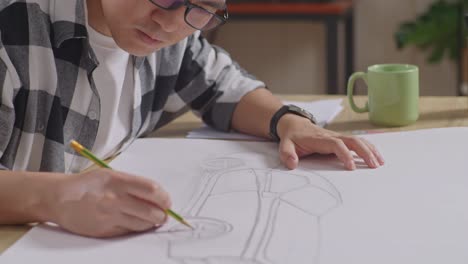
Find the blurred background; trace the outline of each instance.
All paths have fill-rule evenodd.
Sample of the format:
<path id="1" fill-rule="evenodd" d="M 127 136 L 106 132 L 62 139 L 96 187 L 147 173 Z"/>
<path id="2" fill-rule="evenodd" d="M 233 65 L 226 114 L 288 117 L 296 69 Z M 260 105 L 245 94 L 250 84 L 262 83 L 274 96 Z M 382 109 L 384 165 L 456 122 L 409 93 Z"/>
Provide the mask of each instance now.
<path id="1" fill-rule="evenodd" d="M 467 94 L 467 85 L 463 83 L 468 81 L 468 68 L 463 69 L 467 59 L 464 44 L 463 7 L 465 0 L 350 0 L 320 1 L 309 0 L 317 4 L 339 4 L 343 2 L 351 2 L 354 21 L 354 48 L 354 71 L 365 71 L 369 65 L 385 63 L 407 63 L 420 66 L 421 95 L 458 95 Z M 236 14 L 232 14 L 228 23 L 208 36 L 214 44 L 221 46 L 229 52 L 237 62 L 251 73 L 267 83 L 270 89 L 276 93 L 324 94 L 329 92 L 327 81 L 327 28 L 323 22 L 304 19 L 292 20 L 279 18 L 267 19 L 236 19 Z M 345 26 L 341 21 L 338 25 L 338 79 L 336 89 L 342 94 L 345 90 L 344 83 L 349 76 L 345 71 L 344 51 L 347 44 L 344 37 Z M 268 3 L 268 0 L 228 0 L 228 6 L 243 3 Z M 362 82 L 357 93 L 365 93 Z"/>

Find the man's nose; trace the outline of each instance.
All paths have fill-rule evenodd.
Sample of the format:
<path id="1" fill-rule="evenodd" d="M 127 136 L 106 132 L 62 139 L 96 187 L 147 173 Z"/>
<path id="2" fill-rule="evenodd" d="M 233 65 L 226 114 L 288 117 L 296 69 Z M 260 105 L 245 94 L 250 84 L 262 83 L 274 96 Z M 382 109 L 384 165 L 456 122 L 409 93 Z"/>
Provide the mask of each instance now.
<path id="1" fill-rule="evenodd" d="M 175 10 L 166 10 L 156 7 L 154 11 L 152 12 L 151 17 L 152 20 L 161 26 L 162 30 L 166 32 L 173 32 L 177 31 L 182 23 L 186 23 L 184 21 L 184 17 L 185 7 L 181 7 Z"/>

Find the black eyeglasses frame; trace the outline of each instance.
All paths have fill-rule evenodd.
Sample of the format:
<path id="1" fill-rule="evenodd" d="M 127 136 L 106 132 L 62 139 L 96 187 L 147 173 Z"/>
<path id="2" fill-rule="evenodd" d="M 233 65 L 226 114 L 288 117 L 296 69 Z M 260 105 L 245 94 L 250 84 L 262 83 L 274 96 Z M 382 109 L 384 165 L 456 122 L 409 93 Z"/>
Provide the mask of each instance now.
<path id="1" fill-rule="evenodd" d="M 188 0 L 184 0 L 183 2 L 178 1 L 174 1 L 175 4 L 169 7 L 165 7 L 155 2 L 155 0 L 149 0 L 151 3 L 164 10 L 166 10 L 170 11 L 175 10 L 183 6 L 187 7 L 186 8 L 184 15 L 184 20 L 186 24 L 197 30 L 206 31 L 212 30 L 221 26 L 226 23 L 229 17 L 228 9 L 226 4 L 224 4 L 224 8 L 222 8 L 223 14 L 221 15 L 217 14 L 206 9 L 198 5 L 192 3 Z M 218 22 L 214 27 L 206 29 L 196 27 L 189 22 L 187 18 L 191 10 L 196 8 L 202 10 L 212 15 Z"/>

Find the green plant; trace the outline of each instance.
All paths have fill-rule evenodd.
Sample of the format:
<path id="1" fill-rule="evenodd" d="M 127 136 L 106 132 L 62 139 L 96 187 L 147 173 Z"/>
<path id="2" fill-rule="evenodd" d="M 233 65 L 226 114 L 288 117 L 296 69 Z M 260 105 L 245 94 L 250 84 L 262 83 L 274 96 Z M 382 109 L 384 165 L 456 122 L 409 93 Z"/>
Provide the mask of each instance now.
<path id="1" fill-rule="evenodd" d="M 403 23 L 395 34 L 395 40 L 398 48 L 402 49 L 408 46 L 413 45 L 423 50 L 430 50 L 427 59 L 429 63 L 436 63 L 441 61 L 445 55 L 454 60 L 458 59 L 460 55 L 460 29 L 465 37 L 466 31 L 462 18 L 463 5 L 468 3 L 468 0 L 461 0 L 448 2 L 443 0 L 439 0 L 431 5 L 428 10 L 414 21 Z"/>

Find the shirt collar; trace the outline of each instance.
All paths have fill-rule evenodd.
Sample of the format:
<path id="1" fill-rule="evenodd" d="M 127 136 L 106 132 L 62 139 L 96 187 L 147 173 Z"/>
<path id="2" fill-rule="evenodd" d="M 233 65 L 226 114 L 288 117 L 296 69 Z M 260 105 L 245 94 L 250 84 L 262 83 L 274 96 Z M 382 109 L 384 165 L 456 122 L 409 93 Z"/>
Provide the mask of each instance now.
<path id="1" fill-rule="evenodd" d="M 54 33 L 52 37 L 52 40 L 54 47 L 58 48 L 66 41 L 72 39 L 88 39 L 88 34 L 86 28 L 86 22 L 87 24 L 85 0 L 52 0 L 50 4 L 50 17 Z"/>
<path id="2" fill-rule="evenodd" d="M 148 57 L 141 57 L 135 56 L 135 67 L 139 70 L 140 68 L 143 64 L 147 58 Z"/>
<path id="3" fill-rule="evenodd" d="M 50 15 L 51 21 L 54 29 L 52 39 L 54 47 L 59 48 L 65 41 L 73 39 L 84 39 L 88 40 L 88 34 L 86 26 L 87 24 L 87 19 L 86 0 L 51 0 L 51 7 L 52 11 Z M 88 57 L 93 62 L 89 66 L 89 70 L 94 69 L 98 64 L 97 59 L 89 44 L 89 41 L 85 41 L 86 49 L 88 52 Z M 139 70 L 147 58 L 135 56 L 135 67 Z"/>

